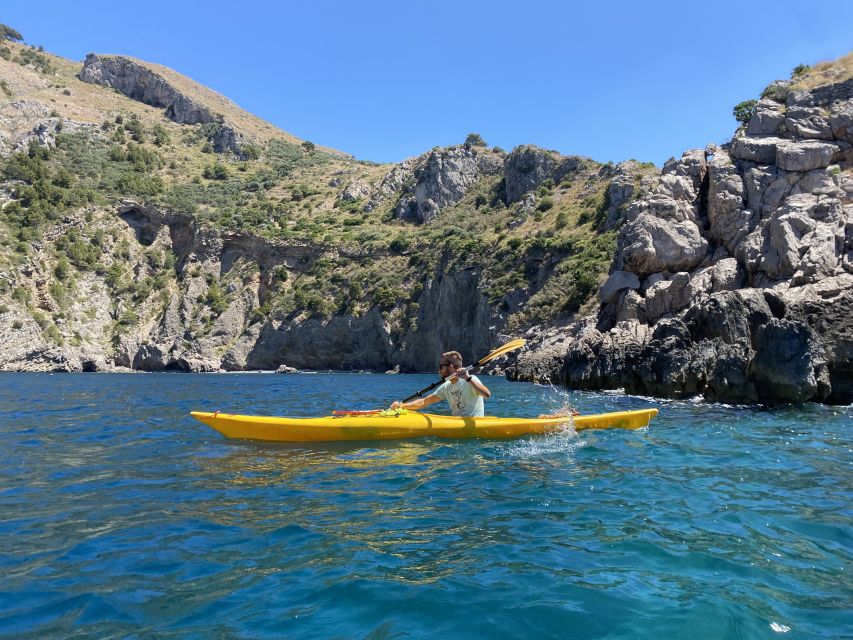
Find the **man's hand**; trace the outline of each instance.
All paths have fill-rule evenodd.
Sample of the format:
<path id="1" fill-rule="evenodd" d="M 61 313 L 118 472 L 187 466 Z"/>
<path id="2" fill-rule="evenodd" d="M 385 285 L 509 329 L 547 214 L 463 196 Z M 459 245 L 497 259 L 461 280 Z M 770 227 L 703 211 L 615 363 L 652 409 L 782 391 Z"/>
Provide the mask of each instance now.
<path id="1" fill-rule="evenodd" d="M 455 371 L 455 376 L 459 379 L 467 381 L 470 380 L 471 376 L 470 372 L 466 368 L 462 368 Z"/>

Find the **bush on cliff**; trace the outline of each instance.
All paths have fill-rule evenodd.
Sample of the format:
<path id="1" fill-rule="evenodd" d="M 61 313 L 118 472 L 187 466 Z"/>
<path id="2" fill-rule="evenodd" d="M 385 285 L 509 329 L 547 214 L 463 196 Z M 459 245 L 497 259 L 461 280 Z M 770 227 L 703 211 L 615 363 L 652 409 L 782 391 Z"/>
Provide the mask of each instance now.
<path id="1" fill-rule="evenodd" d="M 736 105 L 733 109 L 733 114 L 736 120 L 742 125 L 746 125 L 751 118 L 755 110 L 758 101 L 753 99 L 744 101 Z"/>

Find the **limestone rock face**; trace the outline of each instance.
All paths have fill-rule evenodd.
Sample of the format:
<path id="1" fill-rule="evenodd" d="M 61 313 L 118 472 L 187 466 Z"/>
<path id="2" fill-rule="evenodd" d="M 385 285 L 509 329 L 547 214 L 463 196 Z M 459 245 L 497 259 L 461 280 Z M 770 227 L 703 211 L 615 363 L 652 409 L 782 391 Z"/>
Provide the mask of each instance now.
<path id="1" fill-rule="evenodd" d="M 853 130 L 853 80 L 806 91 L 790 91 L 790 83 L 776 83 L 767 89 L 747 127 L 728 144 L 690 152 L 668 162 L 645 195 L 628 206 L 611 273 L 599 292 L 601 303 L 595 322 L 579 322 L 560 331 L 544 330 L 536 348 L 522 355 L 508 375 L 520 379 L 557 382 L 579 389 L 622 388 L 629 392 L 676 397 L 698 395 L 724 402 L 768 403 L 816 401 L 853 402 L 853 274 L 853 172 L 850 135 Z"/>
<path id="2" fill-rule="evenodd" d="M 580 159 L 575 157 L 564 157 L 555 152 L 545 150 L 533 145 L 522 145 L 514 149 L 506 158 L 504 169 L 506 184 L 506 203 L 518 202 L 528 192 L 536 188 L 548 179 L 558 182 L 567 174 L 577 169 L 580 163 Z"/>
<path id="3" fill-rule="evenodd" d="M 811 140 L 802 142 L 788 142 L 778 145 L 776 151 L 776 163 L 779 168 L 788 171 L 804 172 L 828 167 L 841 152 L 841 146 L 834 144 Z"/>
<path id="4" fill-rule="evenodd" d="M 638 289 L 640 286 L 640 280 L 635 273 L 624 271 L 616 271 L 611 274 L 606 282 L 599 290 L 599 297 L 602 302 L 612 302 L 619 294 L 625 290 Z"/>
<path id="5" fill-rule="evenodd" d="M 366 197 L 370 194 L 370 190 L 367 184 L 360 180 L 354 179 L 348 183 L 339 195 L 338 200 L 342 202 L 354 202 Z"/>
<path id="6" fill-rule="evenodd" d="M 753 212 L 745 209 L 745 187 L 741 174 L 724 153 L 719 153 L 709 164 L 709 181 L 707 217 L 709 224 L 707 235 L 710 239 L 723 246 L 731 253 L 744 237 L 755 227 L 755 217 Z"/>
<path id="7" fill-rule="evenodd" d="M 771 136 L 777 135 L 785 121 L 785 116 L 781 104 L 774 100 L 770 99 L 761 99 L 757 105 L 755 111 L 748 124 L 746 132 L 748 136 L 762 136 L 766 135 Z"/>
<path id="8" fill-rule="evenodd" d="M 558 356 L 554 355 L 554 342 L 534 351 L 523 353 L 510 375 L 514 378 L 556 382 L 579 389 L 624 388 L 627 393 L 673 397 L 704 396 L 714 401 L 771 404 L 812 400 L 825 401 L 836 390 L 835 401 L 846 402 L 851 396 L 850 337 L 840 338 L 846 321 L 837 316 L 831 356 L 827 357 L 827 340 L 815 331 L 813 320 L 795 311 L 797 304 L 785 306 L 785 295 L 774 303 L 778 313 L 780 302 L 787 311 L 785 318 L 776 317 L 760 289 L 742 289 L 735 291 L 715 293 L 689 306 L 687 313 L 658 321 L 651 326 L 636 320 L 621 322 L 605 333 L 588 326 L 569 341 L 563 335 Z M 844 351 L 848 358 L 837 358 L 835 350 Z"/>
<path id="9" fill-rule="evenodd" d="M 459 272 L 440 274 L 426 285 L 419 299 L 418 331 L 405 337 L 400 347 L 399 360 L 405 371 L 424 370 L 431 371 L 436 370 L 440 353 L 452 349 L 461 351 L 465 363 L 474 362 L 490 350 L 497 341 L 495 326 L 498 320 L 492 311 L 485 295 L 479 273 L 472 269 Z"/>
<path id="10" fill-rule="evenodd" d="M 640 176 L 638 164 L 634 161 L 626 161 L 616 165 L 615 172 L 608 188 L 608 205 L 607 216 L 602 228 L 606 230 L 614 229 L 624 218 L 624 208 L 633 198 L 636 192 L 636 184 Z"/>
<path id="11" fill-rule="evenodd" d="M 217 152 L 231 151 L 241 157 L 243 153 L 241 147 L 246 141 L 242 135 L 224 121 L 220 115 L 212 113 L 206 106 L 197 103 L 179 91 L 160 75 L 132 60 L 121 56 L 101 56 L 91 52 L 86 58 L 78 77 L 82 81 L 116 89 L 128 97 L 152 106 L 165 109 L 165 115 L 173 121 L 184 124 L 198 124 L 219 123 L 211 137 L 211 142 Z"/>
<path id="12" fill-rule="evenodd" d="M 632 203 L 628 210 L 628 223 L 623 226 L 619 233 L 616 263 L 616 269 L 632 272 L 641 277 L 664 271 L 685 271 L 696 267 L 705 259 L 708 249 L 708 242 L 702 235 L 689 210 L 670 197 L 662 194 L 656 194 L 644 200 Z"/>
<path id="13" fill-rule="evenodd" d="M 460 201 L 466 194 L 470 186 L 485 177 L 499 174 L 502 166 L 501 157 L 497 154 L 474 147 L 458 146 L 436 149 L 403 166 L 395 167 L 380 184 L 380 192 L 388 193 L 401 192 L 395 212 L 398 218 L 410 220 L 421 224 L 428 223 L 442 210 Z"/>

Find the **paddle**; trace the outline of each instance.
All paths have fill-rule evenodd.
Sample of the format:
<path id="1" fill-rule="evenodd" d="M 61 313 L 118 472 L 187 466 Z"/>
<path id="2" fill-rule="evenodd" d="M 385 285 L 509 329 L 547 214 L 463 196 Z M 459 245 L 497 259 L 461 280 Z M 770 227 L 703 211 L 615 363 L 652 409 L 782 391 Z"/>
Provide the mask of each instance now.
<path id="1" fill-rule="evenodd" d="M 516 339 L 501 346 L 491 352 L 482 358 L 476 363 L 462 369 L 468 372 L 512 351 L 519 349 L 525 345 L 525 339 Z M 442 384 L 447 380 L 457 377 L 455 373 L 446 379 L 440 380 L 408 397 L 402 401 L 403 403 L 411 401 L 436 388 Z"/>

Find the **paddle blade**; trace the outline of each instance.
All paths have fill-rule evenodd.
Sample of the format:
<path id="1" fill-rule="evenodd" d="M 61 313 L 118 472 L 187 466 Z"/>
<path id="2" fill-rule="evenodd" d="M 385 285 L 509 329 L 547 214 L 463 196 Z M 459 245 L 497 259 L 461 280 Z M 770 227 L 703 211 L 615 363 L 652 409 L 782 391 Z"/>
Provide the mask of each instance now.
<path id="1" fill-rule="evenodd" d="M 477 362 L 477 366 L 480 366 L 498 357 L 510 352 L 521 348 L 524 346 L 526 341 L 523 339 L 516 339 L 499 347 L 485 356 Z"/>

